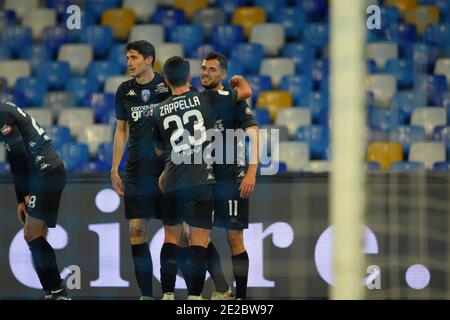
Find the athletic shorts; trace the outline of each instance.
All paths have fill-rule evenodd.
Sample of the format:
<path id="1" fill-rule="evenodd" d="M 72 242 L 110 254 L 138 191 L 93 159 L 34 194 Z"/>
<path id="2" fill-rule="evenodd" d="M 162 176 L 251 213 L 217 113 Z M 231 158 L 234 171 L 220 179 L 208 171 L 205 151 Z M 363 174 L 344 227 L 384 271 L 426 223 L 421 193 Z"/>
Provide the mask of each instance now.
<path id="1" fill-rule="evenodd" d="M 134 177 L 126 176 L 124 184 L 125 215 L 126 219 L 149 219 L 153 218 L 157 219 L 161 219 L 161 193 L 158 186 L 158 176 L 146 176 Z"/>
<path id="2" fill-rule="evenodd" d="M 30 198 L 26 205 L 28 214 L 32 217 L 44 221 L 49 228 L 54 228 L 56 225 L 58 214 L 60 199 L 66 183 L 66 171 L 64 165 L 60 163 L 60 165 L 41 176 L 34 178 L 30 183 Z"/>
<path id="3" fill-rule="evenodd" d="M 248 229 L 249 217 L 249 199 L 244 199 L 240 197 L 239 183 L 233 180 L 228 181 L 216 181 L 214 188 L 214 226 L 227 229 L 236 230 Z"/>
<path id="4" fill-rule="evenodd" d="M 162 217 L 163 224 L 167 226 L 174 226 L 183 222 L 183 221 L 192 226 L 207 229 L 212 229 L 212 213 L 214 204 L 213 195 L 213 190 L 212 185 L 205 184 L 170 192 L 163 194 Z"/>

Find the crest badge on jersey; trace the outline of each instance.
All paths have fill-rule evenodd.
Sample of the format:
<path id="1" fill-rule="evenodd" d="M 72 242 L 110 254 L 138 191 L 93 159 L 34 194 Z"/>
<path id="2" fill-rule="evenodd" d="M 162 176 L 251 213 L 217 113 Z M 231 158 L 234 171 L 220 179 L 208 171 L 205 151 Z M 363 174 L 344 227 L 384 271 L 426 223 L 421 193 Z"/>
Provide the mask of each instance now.
<path id="1" fill-rule="evenodd" d="M 146 89 L 144 90 L 142 90 L 141 94 L 143 102 L 146 102 L 144 103 L 148 102 L 149 98 L 150 100 L 150 90 Z"/>
<path id="2" fill-rule="evenodd" d="M 12 126 L 8 125 L 4 125 L 1 129 L 1 131 L 2 135 L 6 136 L 10 134 L 12 131 Z"/>

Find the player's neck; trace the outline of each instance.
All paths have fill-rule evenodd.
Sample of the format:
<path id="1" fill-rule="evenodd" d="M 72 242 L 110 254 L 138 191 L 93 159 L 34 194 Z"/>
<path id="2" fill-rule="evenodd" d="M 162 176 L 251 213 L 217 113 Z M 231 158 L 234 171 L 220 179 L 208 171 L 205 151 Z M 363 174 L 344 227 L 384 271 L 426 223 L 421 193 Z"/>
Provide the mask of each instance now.
<path id="1" fill-rule="evenodd" d="M 186 84 L 185 86 L 174 88 L 176 87 L 171 87 L 172 93 L 172 95 L 181 95 L 185 93 L 190 91 L 190 87 L 189 84 Z"/>
<path id="2" fill-rule="evenodd" d="M 145 85 L 149 83 L 153 80 L 155 75 L 152 69 L 148 70 L 150 71 L 144 73 L 138 77 L 136 77 L 136 82 L 141 85 Z"/>

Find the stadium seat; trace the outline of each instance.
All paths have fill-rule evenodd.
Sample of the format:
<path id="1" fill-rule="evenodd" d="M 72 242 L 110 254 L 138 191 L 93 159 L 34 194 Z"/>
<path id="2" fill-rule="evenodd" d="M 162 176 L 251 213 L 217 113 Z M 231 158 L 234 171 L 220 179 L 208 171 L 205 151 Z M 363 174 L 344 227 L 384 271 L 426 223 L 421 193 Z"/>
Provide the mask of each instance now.
<path id="1" fill-rule="evenodd" d="M 232 23 L 240 26 L 244 29 L 244 33 L 246 37 L 250 36 L 253 26 L 257 24 L 262 24 L 266 22 L 266 14 L 263 8 L 259 7 L 238 7 L 234 12 L 232 19 Z"/>
<path id="2" fill-rule="evenodd" d="M 119 8 L 121 3 L 121 0 L 85 0 L 85 11 L 87 12 L 91 12 L 96 22 L 98 22 L 105 10 L 115 8 Z"/>
<path id="3" fill-rule="evenodd" d="M 398 59 L 399 55 L 398 45 L 394 42 L 374 42 L 366 45 L 367 58 L 372 59 L 376 62 L 378 70 L 385 70 L 385 65 L 388 60 L 394 59 Z"/>
<path id="4" fill-rule="evenodd" d="M 287 40 L 301 40 L 303 36 L 303 30 L 306 24 L 306 17 L 304 13 L 300 7 L 291 7 L 277 6 L 277 9 L 272 20 L 271 21 L 282 24 L 285 34 Z"/>
<path id="5" fill-rule="evenodd" d="M 45 62 L 51 60 L 52 56 L 52 52 L 49 49 L 49 48 L 43 45 L 38 45 L 34 44 L 29 50 L 23 50 L 19 55 L 19 59 L 28 60 L 30 64 L 31 72 L 34 76 L 37 72 L 38 67 Z"/>
<path id="6" fill-rule="evenodd" d="M 260 92 L 264 91 L 268 91 L 272 89 L 272 85 L 270 76 L 258 75 L 248 75 L 246 77 L 252 88 L 252 101 L 255 103 Z"/>
<path id="7" fill-rule="evenodd" d="M 397 81 L 397 86 L 400 90 L 404 89 L 408 89 L 412 88 L 413 84 L 414 76 L 414 70 L 412 61 L 405 59 L 396 59 L 392 60 L 388 60 L 385 66 L 384 73 L 393 75 Z"/>
<path id="8" fill-rule="evenodd" d="M 118 88 L 122 83 L 131 79 L 129 76 L 111 76 L 106 79 L 106 80 L 104 88 L 104 92 L 107 93 L 116 94 Z"/>
<path id="9" fill-rule="evenodd" d="M 190 58 L 193 58 L 203 60 L 204 57 L 209 53 L 213 51 L 217 51 L 217 50 L 214 45 L 207 43 L 205 43 L 200 45 L 193 51 L 195 52 L 190 52 Z"/>
<path id="10" fill-rule="evenodd" d="M 6 153 L 6 149 L 2 147 L 1 149 L 0 147 L 0 164 L 6 162 L 7 158 Z"/>
<path id="11" fill-rule="evenodd" d="M 280 82 L 280 89 L 285 91 L 289 91 L 292 95 L 293 99 L 293 103 L 295 106 L 299 106 L 303 107 L 308 106 L 309 101 L 309 97 L 313 89 L 313 83 L 312 78 L 308 75 L 291 75 L 289 76 L 283 76 Z"/>
<path id="12" fill-rule="evenodd" d="M 145 40 L 149 41 L 152 45 L 156 46 L 164 42 L 165 38 L 165 33 L 164 29 L 161 25 L 151 24 L 144 24 L 140 25 L 135 25 L 131 30 L 129 38 L 128 37 L 128 42 L 132 42 L 145 39 Z"/>
<path id="13" fill-rule="evenodd" d="M 88 161 L 82 162 L 76 165 L 74 169 L 73 168 L 73 172 L 79 173 L 83 173 L 87 174 L 92 173 L 106 173 L 110 171 L 111 167 L 102 162 L 94 160 L 90 160 Z"/>
<path id="14" fill-rule="evenodd" d="M 7 83 L 7 79 L 5 78 L 0 78 L 0 94 L 4 93 L 6 92 L 8 88 Z"/>
<path id="15" fill-rule="evenodd" d="M 238 7 L 243 7 L 247 5 L 248 4 L 248 0 L 216 0 L 214 4 L 218 7 L 223 8 L 224 11 L 226 15 L 227 20 L 229 21 L 232 17 L 233 13 L 235 12 Z"/>
<path id="16" fill-rule="evenodd" d="M 295 66 L 293 60 L 289 58 L 267 58 L 263 60 L 260 69 L 260 74 L 270 76 L 272 81 L 272 85 L 276 88 L 278 88 L 281 80 L 283 76 L 295 75 Z"/>
<path id="17" fill-rule="evenodd" d="M 393 121 L 391 111 L 389 108 L 375 107 L 370 107 L 369 110 L 369 115 L 368 124 L 370 129 L 373 130 L 388 132 L 395 128 Z"/>
<path id="18" fill-rule="evenodd" d="M 194 14 L 193 19 L 193 24 L 197 24 L 202 26 L 206 37 L 208 39 L 210 38 L 213 28 L 217 25 L 222 25 L 226 23 L 225 11 L 221 8 L 217 8 L 212 7 L 199 10 Z"/>
<path id="19" fill-rule="evenodd" d="M 411 58 L 414 64 L 414 71 L 422 73 L 432 73 L 436 61 L 440 55 L 440 50 L 437 46 L 424 44 L 425 43 L 414 43 L 411 48 Z"/>
<path id="20" fill-rule="evenodd" d="M 108 77 L 114 76 L 121 75 L 121 67 L 108 61 L 93 61 L 88 68 L 87 77 L 96 80 L 99 84 L 101 88 L 102 88 L 106 81 Z"/>
<path id="21" fill-rule="evenodd" d="M 145 23 L 149 21 L 153 15 L 157 8 L 157 4 L 156 1 L 140 0 L 123 0 L 122 4 L 122 8 L 128 8 L 132 10 L 133 10 L 137 22 L 141 23 Z"/>
<path id="22" fill-rule="evenodd" d="M 112 130 L 109 125 L 101 124 L 95 124 L 84 128 L 80 133 L 78 140 L 79 142 L 84 143 L 88 145 L 90 157 L 95 157 L 100 143 L 106 143 L 112 141 Z"/>
<path id="23" fill-rule="evenodd" d="M 311 73 L 312 78 L 314 85 L 314 87 L 319 87 L 321 82 L 328 78 L 329 74 L 329 60 L 327 59 L 317 59 L 312 62 Z"/>
<path id="24" fill-rule="evenodd" d="M 180 25 L 173 28 L 169 34 L 169 42 L 173 42 L 180 43 L 183 47 L 185 53 L 191 52 L 195 50 L 199 45 L 203 43 L 204 38 L 204 34 L 202 26 L 197 25 Z"/>
<path id="25" fill-rule="evenodd" d="M 63 91 L 54 91 L 52 92 L 48 92 L 44 97 L 42 105 L 46 108 L 50 109 L 52 112 L 53 119 L 57 119 L 58 116 L 61 109 L 63 109 L 68 106 L 73 106 L 77 105 L 75 97 L 71 92 Z"/>
<path id="26" fill-rule="evenodd" d="M 327 113 L 329 109 L 329 103 L 328 94 L 323 93 L 319 91 L 315 91 L 317 92 L 313 92 L 309 93 L 308 97 L 308 101 L 306 105 L 303 105 L 310 108 L 313 123 L 322 123 L 321 121 L 325 118 Z"/>
<path id="27" fill-rule="evenodd" d="M 162 43 L 156 46 L 155 47 L 155 51 L 157 52 L 156 56 L 157 62 L 158 60 L 162 66 L 166 60 L 171 57 L 176 55 L 179 56 L 183 56 L 183 47 L 178 43 Z"/>
<path id="28" fill-rule="evenodd" d="M 8 26 L 14 25 L 17 23 L 17 19 L 15 11 L 11 10 L 1 10 L 0 13 L 0 28 L 3 29 L 7 27 Z"/>
<path id="29" fill-rule="evenodd" d="M 9 49 L 8 47 L 1 44 L 0 47 L 0 60 L 9 60 L 11 57 L 11 53 L 10 55 Z"/>
<path id="30" fill-rule="evenodd" d="M 447 158 L 450 159 L 450 127 L 448 126 L 438 126 L 434 128 L 433 137 L 435 141 L 443 142 L 445 144 L 447 153 Z"/>
<path id="31" fill-rule="evenodd" d="M 322 50 L 326 46 L 328 45 L 329 39 L 329 27 L 328 23 L 324 22 L 317 22 L 306 25 L 304 32 L 304 40 L 318 50 Z"/>
<path id="32" fill-rule="evenodd" d="M 290 92 L 284 91 L 262 91 L 259 95 L 256 103 L 257 107 L 264 108 L 269 110 L 271 120 L 274 120 L 279 109 L 284 108 L 288 108 L 292 107 L 292 96 Z"/>
<path id="33" fill-rule="evenodd" d="M 80 164 L 89 160 L 89 153 L 87 144 L 73 143 L 67 143 L 62 146 L 62 150 L 61 157 L 65 164 L 67 171 L 72 172 L 74 171 L 76 167 L 80 165 Z"/>
<path id="34" fill-rule="evenodd" d="M 95 123 L 108 124 L 110 113 L 115 112 L 115 105 L 114 101 L 115 97 L 115 94 L 108 93 L 94 92 L 87 97 L 85 101 L 84 105 L 91 107 L 94 113 Z"/>
<path id="35" fill-rule="evenodd" d="M 18 78 L 15 87 L 14 92 L 20 93 L 25 96 L 25 106 L 31 107 L 36 106 L 41 106 L 48 87 L 47 86 L 46 82 L 36 78 Z"/>
<path id="36" fill-rule="evenodd" d="M 287 109 L 280 109 L 276 115 L 275 124 L 281 126 L 285 126 L 288 128 L 288 132 L 291 137 L 294 137 L 297 133 L 298 128 L 302 126 L 308 126 L 312 123 L 310 110 L 307 108 L 289 108 Z"/>
<path id="37" fill-rule="evenodd" d="M 198 59 L 186 59 L 189 61 L 190 67 L 190 71 L 192 76 L 200 76 L 200 72 L 202 64 L 202 60 Z"/>
<path id="38" fill-rule="evenodd" d="M 242 64 L 238 60 L 234 59 L 229 59 L 228 62 L 228 67 L 227 76 L 224 81 L 226 83 L 229 81 L 232 76 L 237 75 L 242 75 L 244 72 L 244 68 Z M 200 70 L 201 64 L 203 62 L 199 61 L 199 69 L 197 70 Z"/>
<path id="39" fill-rule="evenodd" d="M 56 57 L 57 54 L 61 45 L 69 42 L 69 33 L 66 27 L 58 25 L 56 26 L 46 26 L 42 32 L 42 42 L 49 50 L 51 54 L 51 57 Z"/>
<path id="40" fill-rule="evenodd" d="M 309 147 L 307 143 L 293 142 L 280 142 L 279 149 L 279 156 L 272 154 L 272 160 L 276 162 L 282 162 L 286 163 L 288 172 L 297 172 L 305 170 L 309 164 Z"/>
<path id="41" fill-rule="evenodd" d="M 411 125 L 416 125 L 421 126 L 425 128 L 425 132 L 427 137 L 432 137 L 435 127 L 445 125 L 447 124 L 447 116 L 445 108 L 440 107 L 429 107 L 427 108 L 416 108 L 413 112 L 411 118 Z"/>
<path id="42" fill-rule="evenodd" d="M 92 110 L 89 108 L 66 108 L 61 111 L 59 115 L 57 124 L 60 126 L 64 126 L 69 128 L 72 135 L 76 138 L 78 138 L 82 131 L 86 128 L 91 126 L 94 122 L 94 116 Z"/>
<path id="43" fill-rule="evenodd" d="M 448 88 L 450 91 L 450 58 L 441 58 L 436 61 L 436 64 L 434 70 L 434 74 L 439 75 L 443 75 L 446 77 L 447 81 Z"/>
<path id="44" fill-rule="evenodd" d="M 71 73 L 77 75 L 84 75 L 89 65 L 93 59 L 93 51 L 91 46 L 87 44 L 66 44 L 59 47 L 58 60 L 68 62 L 70 66 Z"/>
<path id="45" fill-rule="evenodd" d="M 426 94 L 428 102 L 433 105 L 438 106 L 442 106 L 442 93 L 446 91 L 448 87 L 447 84 L 446 77 L 443 75 L 426 75 L 422 74 L 416 76 L 414 85 L 415 89 L 420 91 Z"/>
<path id="46" fill-rule="evenodd" d="M 26 105 L 26 100 L 25 96 L 22 93 L 16 92 L 12 93 L 6 93 L 0 94 L 0 101 L 4 103 L 9 102 L 11 102 L 18 106 L 22 106 Z"/>
<path id="47" fill-rule="evenodd" d="M 255 24 L 252 29 L 250 33 L 249 40 L 250 43 L 256 43 L 260 44 L 264 47 L 264 51 L 266 56 L 278 56 L 281 49 L 284 45 L 285 39 L 284 30 L 281 24 L 273 23 L 267 23 L 263 24 Z M 270 34 L 270 37 L 266 36 Z"/>
<path id="48" fill-rule="evenodd" d="M 306 43 L 298 42 L 292 42 L 290 43 L 286 43 L 282 50 L 282 57 L 291 58 L 295 65 L 296 73 L 300 74 L 305 73 L 310 73 L 311 63 L 314 59 L 315 54 L 314 49 L 312 46 Z"/>
<path id="49" fill-rule="evenodd" d="M 314 173 L 323 173 L 330 172 L 331 170 L 331 162 L 327 160 L 311 160 L 307 166 L 302 170 L 304 171 Z"/>
<path id="50" fill-rule="evenodd" d="M 380 164 L 380 171 L 387 171 L 391 164 L 395 162 L 402 161 L 403 159 L 402 145 L 400 143 L 392 142 L 374 142 L 369 144 L 368 149 L 367 160 L 371 162 L 376 162 Z"/>
<path id="51" fill-rule="evenodd" d="M 41 126 L 48 126 L 52 125 L 53 121 L 52 114 L 51 110 L 46 108 L 27 108 L 23 110 L 38 122 L 37 123 Z"/>
<path id="52" fill-rule="evenodd" d="M 305 142 L 309 144 L 310 154 L 310 159 L 327 159 L 326 151 L 329 146 L 329 134 L 327 126 L 317 125 L 299 125 L 296 133 L 296 137 L 297 141 L 301 142 Z"/>
<path id="53" fill-rule="evenodd" d="M 419 107 L 423 107 L 427 105 L 427 98 L 425 94 L 417 90 L 410 90 L 406 91 L 398 91 L 394 96 L 391 107 L 393 114 L 396 118 L 396 123 L 401 124 L 410 124 L 411 115 L 414 109 Z"/>
<path id="54" fill-rule="evenodd" d="M 432 24 L 427 26 L 426 29 L 424 37 L 425 42 L 429 44 L 435 45 L 439 47 L 444 47 L 449 45 L 450 41 L 450 21 L 446 23 Z"/>
<path id="55" fill-rule="evenodd" d="M 418 0 L 387 0 L 383 3 L 388 6 L 393 6 L 397 7 L 400 11 L 404 11 L 412 9 L 417 7 L 418 5 Z"/>
<path id="56" fill-rule="evenodd" d="M 14 88 L 17 78 L 23 78 L 30 77 L 31 75 L 29 62 L 25 60 L 0 60 L 0 77 L 5 78 L 10 89 Z"/>
<path id="57" fill-rule="evenodd" d="M 130 31 L 135 24 L 135 19 L 133 10 L 126 8 L 117 8 L 113 9 L 108 9 L 103 12 L 101 20 L 102 25 L 111 27 L 113 34 L 114 39 L 121 41 L 127 40 L 129 36 Z"/>
<path id="58" fill-rule="evenodd" d="M 42 8 L 38 8 L 33 10 L 26 13 L 23 19 L 22 24 L 24 26 L 32 28 L 32 35 L 34 40 L 40 40 L 42 33 L 43 29 L 47 26 L 54 26 L 57 24 L 57 20 L 56 11 L 53 9 Z"/>
<path id="59" fill-rule="evenodd" d="M 231 49 L 238 44 L 245 41 L 244 34 L 244 30 L 241 26 L 233 25 L 220 25 L 213 28 L 211 37 L 212 43 L 217 49 L 218 51 L 223 53 L 226 55 L 230 54 Z"/>
<path id="60" fill-rule="evenodd" d="M 188 19 L 192 19 L 196 11 L 207 8 L 208 6 L 208 0 L 175 0 L 174 3 L 175 8 L 180 9 L 184 11 L 186 16 Z"/>
<path id="61" fill-rule="evenodd" d="M 300 6 L 305 13 L 310 19 L 315 20 L 322 19 L 320 18 L 326 17 L 327 9 L 327 1 L 325 0 L 292 0 L 293 4 L 297 6 Z"/>
<path id="62" fill-rule="evenodd" d="M 422 162 L 404 161 L 398 161 L 400 162 L 395 162 L 390 165 L 389 170 L 391 172 L 418 172 L 425 171 L 425 167 L 423 163 Z"/>
<path id="63" fill-rule="evenodd" d="M 366 90 L 374 93 L 376 106 L 381 107 L 387 107 L 390 105 L 391 101 L 397 90 L 396 79 L 394 76 L 387 74 L 377 74 L 373 75 L 368 75 L 367 77 Z"/>
<path id="64" fill-rule="evenodd" d="M 10 56 L 14 58 L 20 55 L 22 51 L 26 51 L 30 49 L 33 43 L 32 38 L 32 32 L 31 28 L 22 26 L 7 26 L 4 30 L 0 36 L 4 37 L 3 44 L 8 47 Z"/>
<path id="65" fill-rule="evenodd" d="M 81 77 L 71 77 L 66 85 L 66 90 L 71 93 L 72 93 L 75 98 L 75 105 L 82 106 L 85 100 L 88 95 L 99 90 L 100 89 L 100 85 L 97 80 L 93 78 Z"/>
<path id="66" fill-rule="evenodd" d="M 450 4 L 448 1 L 444 0 L 436 0 L 436 5 L 438 6 L 440 13 L 440 17 L 441 21 L 446 22 L 450 22 Z"/>
<path id="67" fill-rule="evenodd" d="M 433 166 L 433 171 L 440 171 L 449 172 L 450 170 L 450 162 L 444 161 L 440 162 L 435 162 Z"/>
<path id="68" fill-rule="evenodd" d="M 168 35 L 172 29 L 179 25 L 183 25 L 187 23 L 184 11 L 179 9 L 173 8 L 169 8 L 163 7 L 165 8 L 158 8 L 154 15 L 152 19 L 152 23 L 162 25 L 165 29 L 166 35 Z"/>
<path id="69" fill-rule="evenodd" d="M 258 125 L 267 125 L 271 123 L 270 114 L 268 110 L 267 109 L 257 108 L 255 109 L 254 109 L 256 121 L 257 121 Z"/>
<path id="70" fill-rule="evenodd" d="M 377 69 L 377 65 L 375 61 L 371 59 L 366 59 L 366 70 L 367 74 L 373 74 L 377 73 L 378 67 Z"/>
<path id="71" fill-rule="evenodd" d="M 48 8 L 52 9 L 56 12 L 57 20 L 60 22 L 66 21 L 67 15 L 67 8 L 72 5 L 76 4 L 76 0 L 46 0 L 45 3 L 45 7 Z"/>
<path id="72" fill-rule="evenodd" d="M 412 126 L 399 126 L 390 133 L 390 141 L 401 143 L 403 147 L 403 154 L 407 155 L 409 152 L 410 146 L 412 143 L 423 142 L 426 140 L 425 129 L 421 126 L 410 125 Z"/>
<path id="73" fill-rule="evenodd" d="M 108 54 L 108 61 L 120 65 L 123 73 L 127 70 L 127 61 L 125 49 L 125 45 L 123 44 L 116 44 L 112 46 L 111 47 Z"/>
<path id="74" fill-rule="evenodd" d="M 90 44 L 93 48 L 94 54 L 97 58 L 101 58 L 106 57 L 113 42 L 113 33 L 112 29 L 108 26 L 92 25 L 94 26 L 89 26 L 82 30 L 81 37 L 81 42 Z"/>
<path id="75" fill-rule="evenodd" d="M 279 145 L 279 142 L 284 141 L 289 141 L 288 129 L 284 126 L 274 125 L 264 125 L 260 127 L 260 136 L 261 148 L 262 148 L 261 152 L 262 158 L 266 156 L 270 156 L 272 153 L 272 149 Z"/>
<path id="76" fill-rule="evenodd" d="M 48 88 L 50 90 L 63 90 L 66 84 L 70 77 L 70 66 L 68 62 L 64 61 L 46 61 L 38 67 L 37 72 L 37 78 L 41 79 L 47 82 Z"/>
<path id="77" fill-rule="evenodd" d="M 410 145 L 409 161 L 413 161 L 422 162 L 427 170 L 432 170 L 434 163 L 439 162 L 446 161 L 446 152 L 444 143 L 436 142 L 423 142 L 421 143 L 415 143 Z"/>
<path id="78" fill-rule="evenodd" d="M 418 6 L 414 8 L 408 10 L 404 12 L 404 19 L 406 23 L 413 24 L 415 25 L 419 34 L 424 34 L 427 25 L 439 22 L 439 8 L 435 5 L 429 5 L 427 6 Z"/>
<path id="79" fill-rule="evenodd" d="M 416 26 L 412 24 L 402 23 L 395 23 L 397 24 L 390 25 L 385 31 L 386 40 L 396 42 L 401 46 L 409 45 L 417 41 L 418 36 L 417 35 L 417 31 Z"/>
<path id="80" fill-rule="evenodd" d="M 250 74 L 256 74 L 259 72 L 261 63 L 264 57 L 264 49 L 262 45 L 257 43 L 240 43 L 233 48 L 231 52 L 231 57 L 236 60 L 240 62 L 244 68 L 244 72 Z"/>
<path id="81" fill-rule="evenodd" d="M 14 11 L 17 17 L 21 20 L 22 20 L 27 13 L 36 10 L 39 6 L 39 0 L 29 0 L 25 1 L 9 0 L 5 0 L 4 3 L 4 9 L 10 10 Z"/>
<path id="82" fill-rule="evenodd" d="M 277 14 L 278 9 L 283 7 L 287 7 L 288 3 L 288 0 L 281 0 L 274 2 L 276 1 L 268 0 L 253 0 L 253 4 L 254 6 L 263 8 L 266 13 L 267 19 L 269 21 L 273 21 L 275 18 Z"/>

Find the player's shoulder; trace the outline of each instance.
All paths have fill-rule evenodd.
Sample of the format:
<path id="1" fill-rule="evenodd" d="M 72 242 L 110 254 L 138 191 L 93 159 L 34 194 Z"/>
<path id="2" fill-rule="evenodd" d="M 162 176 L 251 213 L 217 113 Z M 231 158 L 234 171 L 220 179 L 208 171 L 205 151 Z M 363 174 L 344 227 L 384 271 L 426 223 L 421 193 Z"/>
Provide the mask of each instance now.
<path id="1" fill-rule="evenodd" d="M 135 81 L 132 77 L 131 79 L 125 81 L 120 84 L 117 90 L 117 94 L 125 94 L 131 90 L 135 87 Z"/>

